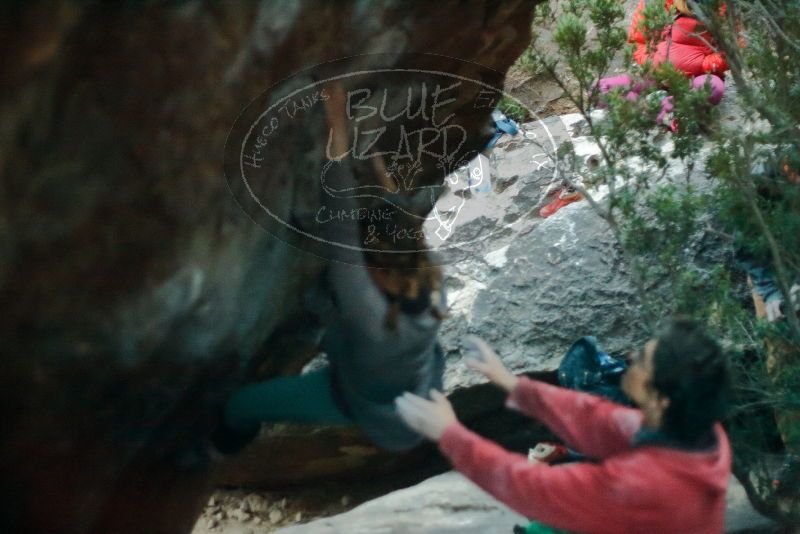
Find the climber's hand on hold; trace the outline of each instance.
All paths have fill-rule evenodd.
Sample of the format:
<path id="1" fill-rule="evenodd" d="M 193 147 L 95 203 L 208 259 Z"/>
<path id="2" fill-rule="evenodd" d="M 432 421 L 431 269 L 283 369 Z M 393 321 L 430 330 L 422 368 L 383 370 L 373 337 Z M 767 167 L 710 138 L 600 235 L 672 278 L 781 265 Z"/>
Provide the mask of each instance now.
<path id="1" fill-rule="evenodd" d="M 402 420 L 412 429 L 431 440 L 438 442 L 441 438 L 446 428 L 457 421 L 456 417 L 451 404 L 443 394 L 435 390 L 431 390 L 431 401 L 408 392 L 395 399 L 396 408 Z"/>
<path id="2" fill-rule="evenodd" d="M 492 350 L 484 340 L 476 336 L 468 336 L 465 341 L 464 348 L 467 352 L 469 356 L 466 363 L 470 368 L 478 371 L 485 375 L 491 382 L 508 392 L 510 392 L 517 386 L 518 378 L 509 371 L 502 362 L 498 355 Z"/>
<path id="3" fill-rule="evenodd" d="M 347 155 L 349 147 L 349 127 L 346 109 L 347 97 L 343 84 L 338 81 L 324 83 L 324 91 L 328 97 L 324 102 L 326 124 L 328 128 L 328 140 L 326 148 L 326 155 L 328 159 L 339 160 Z"/>
<path id="4" fill-rule="evenodd" d="M 348 211 L 359 208 L 355 198 L 356 182 L 348 153 L 349 141 L 349 126 L 346 111 L 346 94 L 341 82 L 328 82 L 324 88 L 329 97 L 324 101 L 326 124 L 329 130 L 325 157 L 322 169 L 321 182 L 323 188 L 321 200 L 335 212 Z"/>
<path id="5" fill-rule="evenodd" d="M 319 177 L 320 193 L 320 204 L 318 214 L 322 213 L 324 221 L 319 226 L 319 237 L 335 246 L 325 252 L 327 256 L 341 262 L 358 264 L 362 261 L 361 244 L 361 224 L 358 216 L 360 205 L 357 199 L 359 195 L 358 183 L 355 177 L 349 150 L 350 144 L 350 126 L 346 112 L 346 92 L 341 82 L 329 82 L 323 87 L 328 97 L 324 102 L 326 127 L 326 146 Z"/>

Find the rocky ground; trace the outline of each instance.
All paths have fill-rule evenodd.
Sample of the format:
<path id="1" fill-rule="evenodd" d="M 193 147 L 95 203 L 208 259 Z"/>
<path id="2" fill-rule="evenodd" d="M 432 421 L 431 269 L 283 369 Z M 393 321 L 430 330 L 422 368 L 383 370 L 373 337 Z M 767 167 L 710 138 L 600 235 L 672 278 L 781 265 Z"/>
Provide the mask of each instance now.
<path id="1" fill-rule="evenodd" d="M 278 530 L 283 534 L 340 534 L 356 532 L 363 534 L 391 533 L 396 534 L 467 534 L 510 533 L 515 524 L 527 524 L 525 518 L 485 495 L 483 491 L 456 472 L 450 472 L 430 479 L 414 487 L 398 491 L 360 506 L 349 512 L 333 518 L 314 521 L 308 524 Z M 726 533 L 762 532 L 771 527 L 771 523 L 748 508 L 744 490 L 733 479 L 728 492 L 728 508 L 726 514 Z"/>
<path id="2" fill-rule="evenodd" d="M 417 485 L 396 491 L 361 504 L 362 500 L 353 498 L 352 493 L 323 496 L 317 494 L 317 500 L 310 499 L 308 493 L 303 496 L 280 496 L 272 493 L 218 492 L 210 499 L 206 510 L 194 529 L 194 534 L 260 534 L 270 532 L 290 534 L 341 534 L 357 532 L 364 534 L 448 534 L 452 533 L 483 534 L 494 532 L 510 532 L 514 524 L 525 524 L 525 519 L 490 497 L 456 472 L 449 472 L 428 479 Z M 777 534 L 781 531 L 751 508 L 742 487 L 732 478 L 728 493 L 728 505 L 726 513 L 726 533 Z"/>
<path id="3" fill-rule="evenodd" d="M 211 496 L 202 515 L 198 520 L 193 531 L 194 534 L 227 534 L 266 533 L 291 525 L 302 524 L 316 518 L 334 516 L 345 512 L 362 503 L 393 489 L 395 487 L 381 486 L 360 487 L 351 483 L 342 484 L 326 483 L 317 488 L 271 492 L 220 489 Z"/>

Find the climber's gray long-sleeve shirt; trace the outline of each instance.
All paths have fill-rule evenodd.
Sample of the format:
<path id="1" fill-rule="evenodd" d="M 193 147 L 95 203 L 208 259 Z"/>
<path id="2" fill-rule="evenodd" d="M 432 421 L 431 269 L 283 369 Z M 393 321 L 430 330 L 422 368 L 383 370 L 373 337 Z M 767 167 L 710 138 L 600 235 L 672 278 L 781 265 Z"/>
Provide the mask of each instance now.
<path id="1" fill-rule="evenodd" d="M 378 446 L 392 450 L 408 449 L 420 442 L 421 437 L 405 425 L 395 411 L 394 399 L 407 390 L 426 397 L 432 387 L 441 390 L 444 361 L 443 352 L 436 339 L 440 322 L 428 309 L 418 314 L 397 313 L 396 329 L 390 330 L 383 324 L 390 305 L 387 298 L 377 287 L 364 263 L 363 254 L 357 254 L 355 264 L 331 262 L 328 274 L 328 282 L 335 300 L 335 317 L 323 340 L 322 347 L 327 353 L 333 370 L 334 388 L 356 422 Z M 354 224 L 344 233 L 341 226 L 337 229 L 337 242 L 359 246 L 358 226 Z M 436 307 L 445 310 L 444 296 L 436 291 L 433 295 L 441 295 Z"/>
<path id="2" fill-rule="evenodd" d="M 376 287 L 365 267 L 337 263 L 331 266 L 329 279 L 335 293 L 337 315 L 323 342 L 323 349 L 327 352 L 333 371 L 335 387 L 354 419 L 377 445 L 392 450 L 407 449 L 419 443 L 421 437 L 402 422 L 395 411 L 394 398 L 406 391 L 427 397 L 431 388 L 441 389 L 444 363 L 443 351 L 436 340 L 440 321 L 427 310 L 415 315 L 398 313 L 396 330 L 388 330 L 383 323 L 389 307 L 388 300 Z"/>

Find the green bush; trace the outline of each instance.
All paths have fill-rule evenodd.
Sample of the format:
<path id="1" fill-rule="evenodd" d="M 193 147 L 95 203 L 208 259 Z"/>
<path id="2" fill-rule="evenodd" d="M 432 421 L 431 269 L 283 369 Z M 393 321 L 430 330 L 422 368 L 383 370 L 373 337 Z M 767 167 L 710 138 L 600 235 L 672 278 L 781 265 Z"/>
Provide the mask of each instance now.
<path id="1" fill-rule="evenodd" d="M 498 103 L 498 108 L 508 117 L 518 122 L 524 122 L 530 118 L 528 110 L 521 104 L 517 101 L 504 95 Z"/>
<path id="2" fill-rule="evenodd" d="M 725 84 L 734 80 L 740 113 L 735 126 L 723 126 L 707 103 L 707 91 L 690 91 L 689 80 L 667 64 L 658 68 L 633 66 L 626 42 L 623 2 L 612 0 L 569 0 L 561 5 L 558 17 L 552 5 L 538 8 L 535 26 L 555 28 L 553 38 L 559 52 L 548 54 L 536 34 L 530 48 L 537 63 L 560 84 L 585 118 L 601 152 L 601 165 L 586 170 L 569 151 L 561 160 L 578 186 L 586 183 L 588 200 L 612 229 L 632 270 L 646 321 L 652 328 L 667 315 L 679 313 L 705 321 L 729 350 L 735 381 L 735 398 L 727 425 L 735 450 L 735 469 L 757 509 L 785 522 L 800 521 L 800 497 L 777 498 L 769 483 L 776 462 L 788 450 L 800 454 L 800 335 L 800 324 L 794 314 L 786 313 L 786 319 L 772 323 L 756 318 L 745 275 L 736 266 L 736 258 L 749 257 L 771 270 L 786 300 L 800 269 L 800 138 L 800 1 L 728 1 L 723 15 L 716 0 L 690 4 L 697 16 L 713 34 L 732 68 Z M 623 54 L 632 74 L 656 80 L 656 85 L 634 102 L 615 94 L 608 95 L 606 117 L 597 121 L 590 112 L 599 103 L 591 88 L 597 80 L 608 75 L 616 54 Z M 654 124 L 661 97 L 647 98 L 649 93 L 668 86 L 680 129 L 664 144 L 664 127 Z M 645 11 L 644 33 L 655 43 L 665 22 L 673 15 L 663 10 L 663 0 L 650 0 Z M 722 262 L 711 262 L 696 252 L 713 242 L 716 250 L 727 251 Z M 597 203 L 591 194 L 600 186 L 608 190 L 607 201 Z"/>

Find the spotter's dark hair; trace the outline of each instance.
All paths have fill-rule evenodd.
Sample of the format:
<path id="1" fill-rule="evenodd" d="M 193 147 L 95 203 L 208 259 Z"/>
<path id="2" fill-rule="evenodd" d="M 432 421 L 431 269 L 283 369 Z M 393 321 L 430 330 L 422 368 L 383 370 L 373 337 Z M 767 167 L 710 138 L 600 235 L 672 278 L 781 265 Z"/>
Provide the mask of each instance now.
<path id="1" fill-rule="evenodd" d="M 676 439 L 687 442 L 695 442 L 708 435 L 714 424 L 725 416 L 730 385 L 730 377 L 728 359 L 718 343 L 695 321 L 681 318 L 675 320 L 656 337 L 657 343 L 654 354 L 652 386 L 660 393 L 671 400 L 663 416 L 661 430 Z"/>

